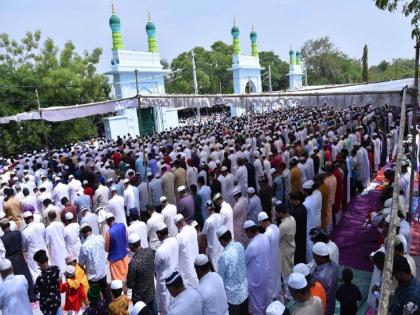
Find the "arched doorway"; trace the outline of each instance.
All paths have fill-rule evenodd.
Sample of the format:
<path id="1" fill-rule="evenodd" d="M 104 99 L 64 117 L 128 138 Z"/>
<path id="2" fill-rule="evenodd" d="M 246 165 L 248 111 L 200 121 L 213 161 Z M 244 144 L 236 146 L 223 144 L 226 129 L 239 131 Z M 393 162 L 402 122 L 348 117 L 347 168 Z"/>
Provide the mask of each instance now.
<path id="1" fill-rule="evenodd" d="M 256 85 L 254 84 L 252 80 L 248 80 L 248 81 L 245 87 L 245 93 L 247 94 L 252 93 L 256 93 L 257 89 L 256 90 Z"/>

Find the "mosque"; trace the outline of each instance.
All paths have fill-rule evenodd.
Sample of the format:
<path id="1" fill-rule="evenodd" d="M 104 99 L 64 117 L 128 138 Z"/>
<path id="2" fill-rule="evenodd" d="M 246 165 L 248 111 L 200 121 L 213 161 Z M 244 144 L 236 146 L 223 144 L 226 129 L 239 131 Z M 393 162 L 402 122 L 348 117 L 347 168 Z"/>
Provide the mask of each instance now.
<path id="1" fill-rule="evenodd" d="M 163 69 L 161 62 L 156 34 L 156 27 L 149 13 L 145 28 L 148 40 L 148 51 L 129 50 L 125 48 L 121 31 L 121 20 L 116 14 L 115 6 L 112 2 L 112 14 L 109 20 L 112 36 L 112 49 L 111 70 L 104 74 L 113 76 L 113 82 L 116 99 L 125 99 L 140 95 L 165 95 L 165 75 L 170 74 L 170 70 Z M 169 107 L 150 107 L 148 108 L 116 108 L 116 115 L 103 119 L 105 135 L 109 139 L 129 134 L 133 136 L 141 135 L 164 131 L 178 126 L 178 109 Z M 250 34 L 251 48 L 251 55 L 241 54 L 240 31 L 235 21 L 230 33 L 233 39 L 232 50 L 232 65 L 228 70 L 232 72 L 234 94 L 262 93 L 261 71 L 265 69 L 260 64 L 257 46 L 257 33 L 253 26 Z M 291 48 L 290 53 L 290 69 L 289 74 L 290 90 L 299 90 L 302 86 L 301 52 L 294 52 Z M 238 116 L 246 112 L 246 108 L 239 106 L 231 105 L 231 116 Z M 254 107 L 254 111 L 261 111 L 258 107 Z"/>

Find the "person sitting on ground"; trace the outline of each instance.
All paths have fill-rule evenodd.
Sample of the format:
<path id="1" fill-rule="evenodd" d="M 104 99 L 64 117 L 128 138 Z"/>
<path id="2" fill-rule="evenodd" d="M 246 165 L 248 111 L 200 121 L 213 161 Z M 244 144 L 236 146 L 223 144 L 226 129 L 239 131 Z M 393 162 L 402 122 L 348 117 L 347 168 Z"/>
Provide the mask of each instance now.
<path id="1" fill-rule="evenodd" d="M 357 306 L 357 301 L 361 301 L 362 299 L 361 293 L 358 287 L 352 283 L 353 273 L 351 269 L 345 268 L 342 272 L 342 278 L 344 282 L 337 290 L 336 298 L 340 303 L 340 315 L 356 315 L 358 307 Z"/>

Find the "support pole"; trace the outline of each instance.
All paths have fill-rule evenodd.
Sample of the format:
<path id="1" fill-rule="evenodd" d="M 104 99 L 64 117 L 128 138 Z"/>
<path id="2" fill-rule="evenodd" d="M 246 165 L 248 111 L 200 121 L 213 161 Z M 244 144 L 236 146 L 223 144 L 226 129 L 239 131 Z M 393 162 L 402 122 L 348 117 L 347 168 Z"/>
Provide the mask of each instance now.
<path id="1" fill-rule="evenodd" d="M 406 100 L 407 88 L 404 87 L 401 108 L 398 144 L 398 151 L 395 172 L 395 177 L 393 185 L 392 208 L 390 221 L 386 243 L 386 253 L 384 266 L 382 276 L 382 283 L 380 291 L 381 293 L 381 297 L 379 302 L 378 315 L 387 315 L 389 314 L 388 310 L 392 279 L 392 274 L 394 255 L 394 248 L 396 233 L 396 223 L 398 219 L 399 203 L 399 190 L 401 170 L 401 161 L 403 154 L 403 146 L 404 132 L 406 120 Z"/>
<path id="2" fill-rule="evenodd" d="M 46 131 L 43 117 L 42 110 L 37 89 L 35 89 L 35 93 L 37 102 L 37 108 L 40 116 L 41 124 L 43 132 L 44 139 L 45 143 L 45 150 L 47 153 L 49 157 L 50 164 L 51 170 L 51 176 L 54 172 L 52 164 L 52 156 L 50 151 L 49 153 L 49 146 L 48 137 Z"/>
<path id="3" fill-rule="evenodd" d="M 412 128 L 411 132 L 412 136 L 412 141 L 411 162 L 412 160 L 410 179 L 410 183 L 409 187 L 411 187 L 409 196 L 408 209 L 409 210 L 408 215 L 408 219 L 411 220 L 411 212 L 413 200 L 414 186 L 414 178 L 417 171 L 416 167 L 419 167 L 416 162 L 417 160 L 417 153 L 418 149 L 416 140 L 417 132 L 417 116 L 418 106 L 419 98 L 418 100 L 419 70 L 419 58 L 420 42 L 420 38 L 417 38 L 415 49 L 415 67 L 414 82 L 413 101 L 413 105 L 412 112 L 413 110 Z"/>
<path id="4" fill-rule="evenodd" d="M 269 83 L 269 91 L 271 92 L 273 91 L 272 86 L 272 82 L 271 69 L 271 65 L 268 66 Z"/>
<path id="5" fill-rule="evenodd" d="M 143 136 L 144 134 L 143 122 L 142 117 L 142 113 L 140 101 L 139 84 L 138 71 L 136 68 L 134 72 L 135 73 L 136 91 L 136 96 L 138 104 L 138 112 L 139 124 L 139 128 L 140 136 Z"/>
<path id="6" fill-rule="evenodd" d="M 193 50 L 191 51 L 192 59 L 193 74 L 194 88 L 194 94 L 196 95 L 200 94 L 198 92 L 198 85 L 196 73 L 195 54 Z M 201 122 L 201 115 L 200 106 L 198 102 L 197 104 L 197 119 L 199 126 Z"/>

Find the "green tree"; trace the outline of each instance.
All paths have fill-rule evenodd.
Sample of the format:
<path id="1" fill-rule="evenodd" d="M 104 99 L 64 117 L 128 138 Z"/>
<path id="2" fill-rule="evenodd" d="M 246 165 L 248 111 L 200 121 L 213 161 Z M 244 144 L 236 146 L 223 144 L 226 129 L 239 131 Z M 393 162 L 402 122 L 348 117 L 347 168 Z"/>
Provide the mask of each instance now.
<path id="1" fill-rule="evenodd" d="M 361 66 L 359 61 L 350 58 L 334 45 L 328 37 L 323 37 L 318 39 L 306 41 L 302 48 L 302 55 L 307 68 L 308 78 L 308 83 L 312 85 L 327 84 L 336 84 L 356 82 L 361 82 Z"/>
<path id="2" fill-rule="evenodd" d="M 289 65 L 285 62 L 280 59 L 279 56 L 272 51 L 263 51 L 259 53 L 259 57 L 261 66 L 265 68 L 266 74 L 268 71 L 269 65 L 271 65 L 271 69 L 272 85 L 273 91 L 278 91 L 287 89 L 289 86 L 289 81 L 287 76 L 289 69 Z M 269 87 L 268 76 L 263 76 L 263 90 L 268 91 Z"/>
<path id="3" fill-rule="evenodd" d="M 362 81 L 364 82 L 368 82 L 369 80 L 369 76 L 368 59 L 368 47 L 366 44 L 363 49 L 362 64 Z"/>
<path id="4" fill-rule="evenodd" d="M 102 50 L 98 48 L 89 53 L 85 51 L 82 55 L 76 53 L 74 44 L 69 40 L 61 50 L 55 45 L 52 39 L 47 39 L 41 43 L 41 33 L 37 30 L 35 33 L 29 32 L 19 41 L 12 39 L 6 34 L 0 34 L 0 116 L 11 115 L 24 111 L 37 110 L 38 106 L 35 94 L 36 89 L 39 93 L 40 103 L 42 107 L 71 105 L 99 101 L 107 99 L 111 88 L 106 77 L 95 72 Z M 7 154 L 13 154 L 19 151 L 38 149 L 45 146 L 44 131 L 47 135 L 50 145 L 56 147 L 91 136 L 96 135 L 96 124 L 99 117 L 89 117 L 58 123 L 45 123 L 44 128 L 39 121 L 29 121 L 0 125 L 0 134 L 2 138 L 0 145 L 0 151 Z"/>

